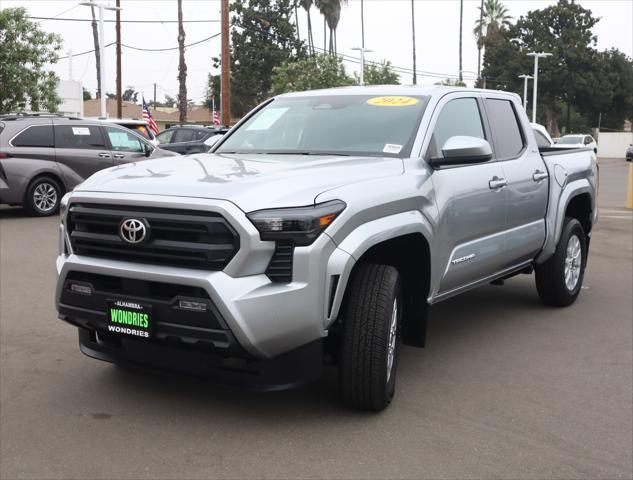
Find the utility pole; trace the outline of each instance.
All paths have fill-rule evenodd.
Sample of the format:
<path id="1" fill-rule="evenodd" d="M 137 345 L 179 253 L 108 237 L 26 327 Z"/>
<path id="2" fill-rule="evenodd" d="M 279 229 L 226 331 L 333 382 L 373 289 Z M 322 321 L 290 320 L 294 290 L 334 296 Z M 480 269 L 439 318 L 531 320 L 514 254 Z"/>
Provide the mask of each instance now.
<path id="1" fill-rule="evenodd" d="M 231 100 L 230 83 L 230 63 L 231 65 L 229 38 L 229 0 L 222 0 L 221 7 L 221 38 L 222 42 L 221 49 L 221 110 L 222 124 L 227 126 L 230 125 L 231 119 L 230 104 Z"/>
<path id="2" fill-rule="evenodd" d="M 416 50 L 415 27 L 415 19 L 414 0 L 411 0 L 411 6 L 412 24 L 412 28 L 413 60 L 413 84 L 415 85 L 417 84 L 416 61 Z"/>
<path id="3" fill-rule="evenodd" d="M 524 85 L 523 102 L 523 106 L 527 114 L 527 98 L 528 80 L 533 78 L 534 77 L 524 74 L 517 77 L 524 79 Z"/>
<path id="4" fill-rule="evenodd" d="M 526 55 L 534 57 L 534 69 L 533 96 L 533 102 L 532 119 L 532 123 L 536 123 L 537 101 L 537 96 L 538 74 L 538 62 L 539 58 L 543 57 L 543 58 L 547 57 L 552 56 L 552 53 L 548 53 L 542 52 L 539 53 L 535 52 L 531 52 Z"/>
<path id="5" fill-rule="evenodd" d="M 185 123 L 187 115 L 187 91 L 186 84 L 187 68 L 185 60 L 185 33 L 183 25 L 182 0 L 177 0 L 178 14 L 178 35 L 179 57 L 178 75 L 179 87 L 178 99 L 179 117 L 180 123 Z"/>
<path id="6" fill-rule="evenodd" d="M 360 51 L 360 71 L 359 84 L 360 86 L 364 86 L 364 77 L 365 57 L 365 53 L 370 53 L 374 51 L 367 49 L 363 47 L 356 47 L 351 49 Z"/>
<path id="7" fill-rule="evenodd" d="M 478 36 L 478 67 L 477 74 L 478 80 L 480 80 L 481 74 L 481 53 L 483 40 L 482 35 L 483 14 L 484 8 L 484 0 L 481 0 L 480 11 L 479 27 Z"/>
<path id="8" fill-rule="evenodd" d="M 462 69 L 462 49 L 463 17 L 463 0 L 460 0 L 460 15 L 459 30 L 460 28 L 459 35 L 459 79 L 460 83 L 463 82 Z"/>
<path id="9" fill-rule="evenodd" d="M 72 50 L 68 50 L 67 53 L 68 58 L 69 62 L 69 70 L 68 79 L 71 80 L 73 79 L 73 59 Z"/>
<path id="10" fill-rule="evenodd" d="M 116 15 L 116 86 L 117 108 L 117 117 L 122 119 L 122 90 L 121 67 L 121 35 L 120 0 L 116 0 L 116 8 L 117 6 Z"/>
<path id="11" fill-rule="evenodd" d="M 365 45 L 364 38 L 364 2 L 365 1 L 361 0 L 361 46 L 363 49 Z"/>
<path id="12" fill-rule="evenodd" d="M 104 48 L 105 44 L 104 35 L 104 10 L 112 10 L 116 11 L 120 10 L 120 7 L 105 7 L 102 3 L 97 3 L 93 0 L 85 2 L 82 2 L 78 5 L 88 6 L 92 9 L 96 6 L 99 10 L 99 60 L 100 60 L 98 84 L 100 85 L 100 109 L 101 117 L 107 118 L 105 84 L 105 61 Z"/>
<path id="13" fill-rule="evenodd" d="M 156 96 L 156 89 L 157 85 L 158 84 L 154 83 L 153 88 L 153 108 L 156 109 L 156 101 L 157 103 Z"/>

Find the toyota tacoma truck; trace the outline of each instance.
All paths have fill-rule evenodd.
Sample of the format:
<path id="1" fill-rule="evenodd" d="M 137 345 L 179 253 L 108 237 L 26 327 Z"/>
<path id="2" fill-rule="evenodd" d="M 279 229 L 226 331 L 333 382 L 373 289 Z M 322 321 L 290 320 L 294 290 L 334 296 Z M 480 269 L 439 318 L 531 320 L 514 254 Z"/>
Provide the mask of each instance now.
<path id="1" fill-rule="evenodd" d="M 207 153 L 120 165 L 95 174 L 62 199 L 56 303 L 59 318 L 77 327 L 81 352 L 96 359 L 192 374 L 258 389 L 282 389 L 316 379 L 326 364 L 338 367 L 342 402 L 355 409 L 379 411 L 389 405 L 394 395 L 400 345 L 424 346 L 428 306 L 484 284 L 499 283 L 517 274 L 533 274 L 541 301 L 556 308 L 571 305 L 580 293 L 596 211 L 597 165 L 593 150 L 539 148 L 518 96 L 505 92 L 465 88 L 384 86 L 354 87 L 287 94 L 272 98 L 249 113 Z"/>

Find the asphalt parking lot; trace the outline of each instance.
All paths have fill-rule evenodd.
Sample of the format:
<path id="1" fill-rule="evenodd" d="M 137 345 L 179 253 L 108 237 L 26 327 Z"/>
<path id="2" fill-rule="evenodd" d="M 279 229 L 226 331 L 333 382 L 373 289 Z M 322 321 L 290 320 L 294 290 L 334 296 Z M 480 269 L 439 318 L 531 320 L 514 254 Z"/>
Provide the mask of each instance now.
<path id="1" fill-rule="evenodd" d="M 592 478 L 633 478 L 633 222 L 630 210 L 624 210 L 627 173 L 625 160 L 601 160 L 600 219 L 593 236 L 584 289 L 577 303 L 568 309 L 550 309 L 539 304 L 532 276 L 517 276 L 501 286 L 488 286 L 432 307 L 427 349 L 403 348 L 398 375 L 398 392 L 391 407 L 381 414 L 362 414 L 344 409 L 338 402 L 335 372 L 327 372 L 319 382 L 294 391 L 260 394 L 217 387 L 200 380 L 123 369 L 85 357 L 78 350 L 76 329 L 56 319 L 53 299 L 58 218 L 37 219 L 26 217 L 20 208 L 0 208 L 0 478 L 7 478 L 419 478 Z"/>

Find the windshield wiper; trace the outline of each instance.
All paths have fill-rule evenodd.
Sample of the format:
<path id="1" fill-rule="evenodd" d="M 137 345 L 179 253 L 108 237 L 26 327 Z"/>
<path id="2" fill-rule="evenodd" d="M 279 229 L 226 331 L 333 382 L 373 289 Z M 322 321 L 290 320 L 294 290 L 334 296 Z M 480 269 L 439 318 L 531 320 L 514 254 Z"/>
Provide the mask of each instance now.
<path id="1" fill-rule="evenodd" d="M 272 151 L 268 152 L 261 152 L 261 153 L 273 155 L 298 155 L 327 156 L 350 156 L 350 154 L 343 153 L 337 152 L 331 152 L 309 151 Z"/>

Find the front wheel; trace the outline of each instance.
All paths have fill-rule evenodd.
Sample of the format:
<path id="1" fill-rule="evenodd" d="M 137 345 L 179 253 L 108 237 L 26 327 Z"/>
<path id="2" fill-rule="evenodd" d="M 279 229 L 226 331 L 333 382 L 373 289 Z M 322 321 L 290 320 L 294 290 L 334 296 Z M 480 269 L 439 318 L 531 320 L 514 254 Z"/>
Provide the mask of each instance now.
<path id="1" fill-rule="evenodd" d="M 573 304 L 581 290 L 587 256 L 587 244 L 584 229 L 576 218 L 566 217 L 561 237 L 555 251 L 554 255 L 541 265 L 537 266 L 535 270 L 535 275 L 537 290 L 542 301 L 546 304 L 554 306 L 567 306 Z"/>
<path id="2" fill-rule="evenodd" d="M 361 410 L 379 411 L 388 406 L 394 396 L 398 355 L 401 341 L 402 296 L 399 273 L 393 266 L 364 264 L 357 267 L 351 282 L 344 312 L 341 352 L 340 378 L 343 401 L 349 407 Z"/>

